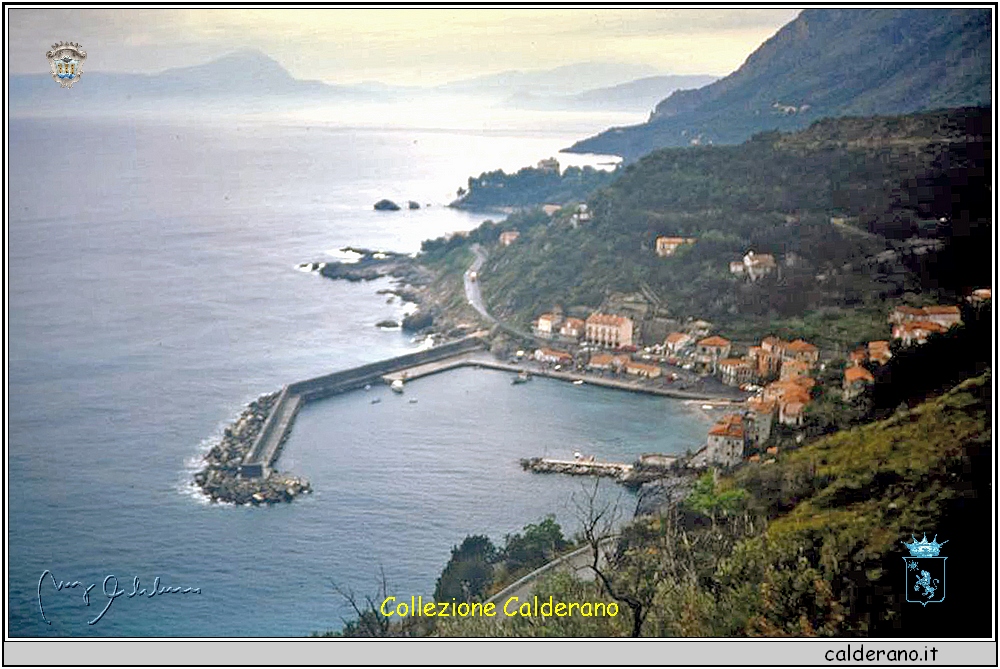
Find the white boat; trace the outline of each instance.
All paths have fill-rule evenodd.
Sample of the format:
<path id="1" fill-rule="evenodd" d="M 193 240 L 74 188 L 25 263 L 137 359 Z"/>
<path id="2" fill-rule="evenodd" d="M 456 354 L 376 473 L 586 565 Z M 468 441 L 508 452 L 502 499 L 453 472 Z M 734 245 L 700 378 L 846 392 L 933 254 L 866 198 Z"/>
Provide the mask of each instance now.
<path id="1" fill-rule="evenodd" d="M 391 383 L 390 388 L 394 393 L 402 394 L 404 390 L 404 382 L 400 379 L 396 379 Z"/>
<path id="2" fill-rule="evenodd" d="M 701 405 L 701 407 L 702 410 L 712 410 L 714 407 L 712 405 L 706 404 Z"/>
<path id="3" fill-rule="evenodd" d="M 584 383 L 585 382 L 581 379 L 578 379 L 573 381 L 573 385 L 583 385 Z"/>

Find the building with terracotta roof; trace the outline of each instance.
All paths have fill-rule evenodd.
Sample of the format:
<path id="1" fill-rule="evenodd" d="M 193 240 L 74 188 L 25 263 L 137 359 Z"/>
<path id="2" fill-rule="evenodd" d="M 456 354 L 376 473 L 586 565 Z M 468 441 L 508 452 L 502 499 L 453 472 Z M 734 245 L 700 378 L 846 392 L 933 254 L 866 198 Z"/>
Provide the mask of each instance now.
<path id="1" fill-rule="evenodd" d="M 878 364 L 883 365 L 887 363 L 892 358 L 889 342 L 884 340 L 870 341 L 867 346 L 868 359 Z"/>
<path id="2" fill-rule="evenodd" d="M 747 404 L 752 420 L 747 440 L 754 445 L 758 445 L 766 443 L 770 436 L 773 424 L 776 417 L 778 405 L 777 400 L 767 399 L 759 395 L 748 399 Z"/>
<path id="3" fill-rule="evenodd" d="M 729 357 L 731 349 L 731 342 L 723 337 L 715 335 L 699 340 L 697 343 L 696 355 L 699 362 L 707 367 L 714 374 L 717 370 L 717 364 L 719 360 Z"/>
<path id="4" fill-rule="evenodd" d="M 709 462 L 713 462 L 726 466 L 733 466 L 742 461 L 746 445 L 746 434 L 743 418 L 737 414 L 730 414 L 719 420 L 708 432 L 706 456 Z"/>
<path id="5" fill-rule="evenodd" d="M 679 247 L 685 244 L 693 244 L 696 240 L 696 238 L 675 237 L 661 236 L 656 238 L 656 252 L 659 257 L 666 257 L 672 255 Z"/>
<path id="6" fill-rule="evenodd" d="M 900 323 L 893 326 L 892 331 L 892 338 L 900 340 L 904 346 L 909 346 L 915 344 L 921 345 L 926 343 L 928 337 L 932 334 L 938 334 L 946 332 L 947 328 L 936 322 L 930 321 L 910 321 Z"/>
<path id="7" fill-rule="evenodd" d="M 797 360 L 806 363 L 811 366 L 818 362 L 819 352 L 816 346 L 801 339 L 797 339 L 785 345 L 785 350 L 783 358 L 787 360 Z"/>
<path id="8" fill-rule="evenodd" d="M 973 305 L 980 305 L 988 301 L 991 301 L 991 288 L 981 288 L 975 290 L 966 298 L 969 303 Z"/>
<path id="9" fill-rule="evenodd" d="M 681 332 L 673 332 L 668 334 L 665 340 L 665 347 L 668 353 L 675 355 L 679 353 L 693 342 L 694 339 L 689 334 Z"/>
<path id="10" fill-rule="evenodd" d="M 596 353 L 591 356 L 587 368 L 602 371 L 620 371 L 629 361 L 629 357 L 625 355 L 615 355 L 607 353 Z"/>
<path id="11" fill-rule="evenodd" d="M 958 307 L 953 305 L 948 306 L 938 305 L 931 305 L 923 308 L 924 316 L 924 320 L 936 323 L 946 328 L 952 327 L 961 323 L 961 313 Z"/>
<path id="12" fill-rule="evenodd" d="M 889 317 L 889 322 L 893 324 L 900 324 L 922 322 L 932 322 L 938 324 L 946 329 L 961 323 L 961 313 L 958 307 L 953 305 L 931 305 L 920 308 L 910 307 L 903 304 L 894 308 Z"/>
<path id="13" fill-rule="evenodd" d="M 573 362 L 572 356 L 566 352 L 544 347 L 538 349 L 533 353 L 536 361 L 555 364 L 569 364 Z"/>
<path id="14" fill-rule="evenodd" d="M 806 361 L 792 359 L 784 361 L 781 365 L 779 380 L 783 381 L 793 379 L 799 377 L 808 376 L 811 367 Z"/>
<path id="15" fill-rule="evenodd" d="M 861 366 L 853 366 L 845 369 L 843 383 L 843 395 L 845 400 L 852 400 L 863 392 L 865 387 L 874 383 L 874 378 L 870 372 L 865 368 Z"/>
<path id="16" fill-rule="evenodd" d="M 755 370 L 754 366 L 750 360 L 743 358 L 723 358 L 718 361 L 717 368 L 723 383 L 732 386 L 738 386 L 753 381 L 755 374 Z"/>
<path id="17" fill-rule="evenodd" d="M 569 317 L 571 318 L 566 318 L 559 331 L 561 336 L 577 339 L 583 335 L 585 331 L 585 323 L 582 319 Z"/>
<path id="18" fill-rule="evenodd" d="M 658 366 L 629 360 L 624 366 L 626 373 L 644 378 L 650 379 L 659 377 L 662 373 L 662 369 Z"/>
<path id="19" fill-rule="evenodd" d="M 590 343 L 611 347 L 631 346 L 633 342 L 633 321 L 628 317 L 595 312 L 585 321 L 585 339 Z"/>

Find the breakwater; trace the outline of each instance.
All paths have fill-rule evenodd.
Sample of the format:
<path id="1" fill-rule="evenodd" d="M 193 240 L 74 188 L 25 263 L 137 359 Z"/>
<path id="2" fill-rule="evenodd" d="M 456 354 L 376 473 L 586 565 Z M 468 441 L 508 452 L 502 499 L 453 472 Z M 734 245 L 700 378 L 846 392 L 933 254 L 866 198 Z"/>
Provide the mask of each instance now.
<path id="1" fill-rule="evenodd" d="M 287 439 L 298 411 L 307 402 L 355 389 L 380 380 L 395 372 L 450 359 L 482 348 L 484 344 L 480 338 L 472 336 L 457 341 L 402 356 L 288 384 L 278 392 L 262 396 L 251 403 L 224 432 L 222 440 L 205 455 L 205 465 L 194 477 L 196 483 L 212 500 L 240 504 L 267 504 L 288 501 L 301 494 L 311 492 L 311 486 L 307 480 L 273 470 L 274 466 Z"/>

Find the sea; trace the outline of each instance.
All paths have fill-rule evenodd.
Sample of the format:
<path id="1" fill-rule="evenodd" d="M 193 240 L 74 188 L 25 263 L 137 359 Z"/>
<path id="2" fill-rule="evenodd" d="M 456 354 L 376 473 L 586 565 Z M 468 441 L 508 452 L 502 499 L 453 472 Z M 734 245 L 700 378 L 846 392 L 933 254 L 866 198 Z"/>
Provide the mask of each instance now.
<path id="1" fill-rule="evenodd" d="M 503 372 L 463 369 L 413 381 L 401 397 L 380 386 L 310 404 L 301 412 L 278 467 L 309 479 L 315 492 L 284 505 L 256 508 L 210 503 L 191 482 L 203 456 L 247 403 L 292 381 L 414 351 L 429 342 L 375 323 L 400 317 L 413 306 L 381 293 L 391 282 L 339 283 L 300 269 L 302 263 L 343 259 L 345 246 L 416 253 L 424 239 L 472 228 L 497 214 L 464 212 L 446 207 L 469 176 L 497 168 L 513 170 L 554 155 L 565 164 L 604 164 L 608 157 L 559 154 L 571 142 L 617 123 L 642 120 L 619 115 L 473 111 L 397 121 L 392 113 L 339 115 L 320 110 L 310 114 L 179 116 L 26 117 L 9 119 L 7 261 L 7 488 L 8 624 L 11 637 L 299 637 L 340 628 L 353 615 L 344 593 L 374 597 L 383 575 L 392 595 L 430 595 L 453 547 L 470 534 L 488 534 L 495 543 L 552 513 L 569 536 L 577 530 L 578 506 L 592 480 L 522 472 L 519 458 L 587 452 L 608 460 L 627 460 L 644 451 L 679 452 L 697 446 L 705 431 L 705 415 L 680 401 L 540 379 L 514 386 Z M 599 495 L 631 516 L 637 498 L 605 481 Z M 381 198 L 419 202 L 420 209 L 376 213 L 371 205 Z"/>

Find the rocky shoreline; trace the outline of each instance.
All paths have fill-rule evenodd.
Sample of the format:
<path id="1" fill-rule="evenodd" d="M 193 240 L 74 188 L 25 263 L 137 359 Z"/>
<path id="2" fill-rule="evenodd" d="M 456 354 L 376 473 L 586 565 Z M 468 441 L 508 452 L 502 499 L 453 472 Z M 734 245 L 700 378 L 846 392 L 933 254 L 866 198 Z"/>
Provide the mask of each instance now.
<path id="1" fill-rule="evenodd" d="M 408 255 L 394 252 L 376 251 L 361 248 L 345 247 L 341 251 L 354 253 L 360 256 L 356 262 L 307 263 L 302 266 L 317 272 L 325 278 L 355 282 L 387 278 L 393 279 L 395 284 L 392 288 L 376 291 L 381 295 L 389 295 L 417 305 L 417 309 L 403 318 L 398 324 L 404 331 L 416 334 L 440 336 L 446 338 L 456 338 L 466 335 L 471 328 L 459 328 L 457 324 L 444 317 L 446 310 L 438 306 L 439 296 L 434 295 L 431 285 L 437 277 L 435 273 Z M 391 327 L 387 321 L 375 325 L 382 328 Z"/>
<path id="2" fill-rule="evenodd" d="M 307 480 L 282 473 L 273 472 L 265 478 L 245 478 L 240 476 L 239 467 L 261 430 L 277 400 L 278 392 L 262 396 L 250 403 L 233 423 L 225 428 L 222 439 L 204 457 L 205 466 L 194 475 L 195 482 L 212 502 L 226 502 L 241 505 L 261 505 L 292 501 L 297 496 L 311 492 L 311 486 Z"/>

